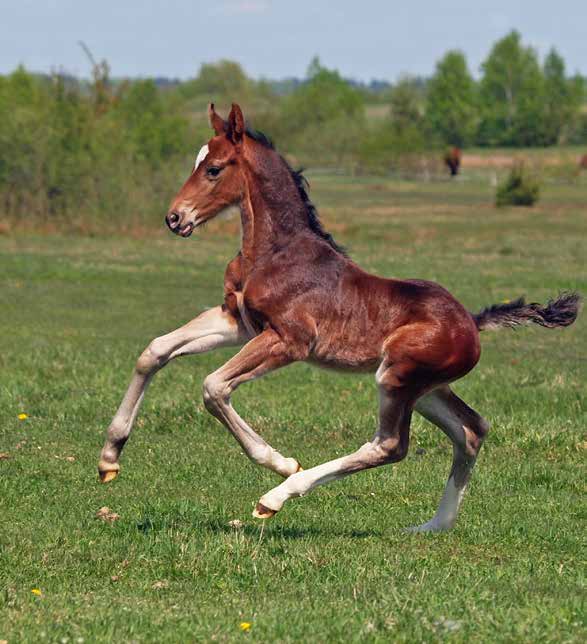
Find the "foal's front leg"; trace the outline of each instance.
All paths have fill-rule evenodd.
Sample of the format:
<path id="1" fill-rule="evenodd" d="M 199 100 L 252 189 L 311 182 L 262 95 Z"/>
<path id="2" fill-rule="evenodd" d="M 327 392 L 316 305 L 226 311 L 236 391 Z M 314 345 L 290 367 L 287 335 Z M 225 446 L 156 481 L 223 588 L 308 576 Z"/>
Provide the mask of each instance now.
<path id="1" fill-rule="evenodd" d="M 155 373 L 173 359 L 180 356 L 198 354 L 222 347 L 243 345 L 250 337 L 239 321 L 222 307 L 218 306 L 203 313 L 177 330 L 153 340 L 138 359 L 131 382 L 120 406 L 107 432 L 107 438 L 101 453 L 98 469 L 101 480 L 105 483 L 115 478 L 120 469 L 119 460 L 122 449 L 128 439 L 148 385 Z"/>
<path id="2" fill-rule="evenodd" d="M 273 370 L 291 363 L 294 359 L 290 356 L 286 345 L 273 329 L 267 329 L 248 343 L 240 352 L 219 369 L 206 378 L 203 385 L 203 395 L 205 404 L 210 413 L 223 423 L 236 439 L 252 461 L 286 477 L 302 469 L 295 458 L 286 458 L 264 441 L 238 414 L 232 406 L 230 399 L 231 394 L 240 384 L 257 378 Z"/>

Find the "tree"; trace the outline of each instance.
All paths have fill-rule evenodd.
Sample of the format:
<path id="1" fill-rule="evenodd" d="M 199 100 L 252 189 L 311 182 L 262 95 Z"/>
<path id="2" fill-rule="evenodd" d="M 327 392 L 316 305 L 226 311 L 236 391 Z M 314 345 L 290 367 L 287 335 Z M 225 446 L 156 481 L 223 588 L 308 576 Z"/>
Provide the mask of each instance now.
<path id="1" fill-rule="evenodd" d="M 283 117 L 289 129 L 294 130 L 304 129 L 308 123 L 312 122 L 317 125 L 342 117 L 355 118 L 361 118 L 364 106 L 363 98 L 360 92 L 351 87 L 340 75 L 337 70 L 330 70 L 322 66 L 318 58 L 314 57 L 310 63 L 306 76 L 306 81 L 285 99 L 283 106 Z"/>
<path id="2" fill-rule="evenodd" d="M 390 96 L 390 114 L 392 121 L 398 130 L 411 126 L 421 126 L 423 122 L 422 98 L 421 94 L 410 78 L 406 77 L 401 80 L 392 88 Z"/>
<path id="3" fill-rule="evenodd" d="M 435 73 L 429 82 L 428 89 L 426 112 L 426 118 L 432 131 L 440 137 L 444 143 L 454 146 L 462 147 L 471 143 L 473 139 L 477 125 L 478 105 L 475 82 L 468 69 L 464 54 L 454 50 L 449 52 L 437 63 Z"/>
<path id="4" fill-rule="evenodd" d="M 407 77 L 399 81 L 390 92 L 390 109 L 389 118 L 384 122 L 373 123 L 357 151 L 363 168 L 376 173 L 398 171 L 413 173 L 418 166 L 420 154 L 427 146 L 425 126 L 422 105 L 424 98 L 424 92 L 418 79 Z"/>
<path id="5" fill-rule="evenodd" d="M 207 101 L 214 101 L 219 102 L 223 100 L 234 101 L 245 101 L 251 90 L 252 82 L 247 76 L 239 63 L 228 60 L 221 60 L 217 62 L 202 64 L 197 77 L 181 85 L 180 92 L 187 98 L 199 95 L 205 96 Z"/>
<path id="6" fill-rule="evenodd" d="M 483 76 L 480 85 L 480 92 L 482 107 L 482 121 L 480 127 L 479 136 L 481 144 L 514 145 L 543 145 L 546 141 L 543 124 L 545 87 L 544 78 L 535 52 L 531 47 L 522 47 L 520 33 L 513 31 L 494 45 L 487 59 L 482 65 Z"/>
<path id="7" fill-rule="evenodd" d="M 346 82 L 336 70 L 331 70 L 322 66 L 319 60 L 316 56 L 309 65 L 305 81 L 289 96 L 283 99 L 278 122 L 273 130 L 276 140 L 286 148 L 295 148 L 296 153 L 303 152 L 315 160 L 325 156 L 325 152 L 334 155 L 340 164 L 359 146 L 365 122 L 364 99 L 361 93 Z"/>
<path id="8" fill-rule="evenodd" d="M 578 119 L 585 94 L 584 80 L 577 76 L 570 79 L 566 77 L 564 61 L 555 49 L 551 49 L 544 62 L 545 96 L 545 111 L 544 120 L 545 134 L 548 144 L 558 143 L 564 135 L 572 131 Z"/>
<path id="9" fill-rule="evenodd" d="M 397 154 L 410 153 L 421 151 L 425 146 L 425 124 L 422 105 L 423 101 L 423 92 L 411 78 L 407 77 L 401 80 L 392 88 L 390 98 L 390 125 L 394 149 Z"/>

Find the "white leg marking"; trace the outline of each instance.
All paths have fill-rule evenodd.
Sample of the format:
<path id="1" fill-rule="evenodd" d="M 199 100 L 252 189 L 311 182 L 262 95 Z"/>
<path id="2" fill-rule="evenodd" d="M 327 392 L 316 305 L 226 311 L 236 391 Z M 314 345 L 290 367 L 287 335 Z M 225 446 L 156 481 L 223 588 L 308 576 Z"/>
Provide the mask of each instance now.
<path id="1" fill-rule="evenodd" d="M 353 453 L 292 475 L 285 481 L 265 494 L 258 503 L 274 511 L 279 511 L 287 500 L 307 494 L 316 487 L 366 469 L 401 460 L 407 451 L 407 440 L 402 444 L 402 433 L 409 431 L 411 409 L 408 402 L 380 387 L 379 420 L 379 428 L 371 442 L 366 443 Z"/>
<path id="2" fill-rule="evenodd" d="M 466 487 L 457 487 L 452 475 L 448 480 L 438 508 L 433 518 L 429 521 L 421 525 L 408 528 L 409 532 L 435 532 L 449 530 L 454 526 Z"/>
<path id="3" fill-rule="evenodd" d="M 293 474 L 278 486 L 271 490 L 261 498 L 259 502 L 271 510 L 278 511 L 282 508 L 285 502 L 291 498 L 303 496 L 319 485 L 325 484 L 331 481 L 343 478 L 353 472 L 347 471 L 345 466 L 349 459 L 348 455 L 322 464 L 312 468 Z"/>
<path id="4" fill-rule="evenodd" d="M 408 528 L 408 532 L 434 532 L 448 530 L 454 526 L 467 484 L 474 466 L 477 454 L 488 426 L 484 420 L 446 387 L 445 388 L 434 391 L 418 400 L 415 407 L 418 412 L 441 429 L 449 437 L 453 444 L 453 458 L 451 472 L 438 508 L 433 518 L 424 524 Z M 466 442 L 473 433 L 470 427 L 476 426 L 479 433 L 478 441 L 474 442 L 474 448 Z"/>
<path id="5" fill-rule="evenodd" d="M 296 459 L 285 457 L 272 447 L 247 424 L 234 409 L 230 401 L 231 388 L 229 383 L 222 378 L 216 371 L 205 379 L 203 388 L 204 400 L 207 407 L 229 430 L 243 449 L 250 460 L 279 474 L 284 477 L 288 477 L 298 470 L 299 464 Z"/>
<path id="6" fill-rule="evenodd" d="M 172 359 L 183 355 L 196 354 L 211 350 L 218 347 L 243 344 L 249 337 L 230 315 L 224 312 L 221 307 L 217 307 L 202 314 L 177 330 L 153 340 L 141 355 L 137 363 L 131 382 L 120 406 L 117 411 L 107 432 L 107 438 L 100 457 L 99 469 L 102 473 L 107 471 L 116 472 L 120 469 L 118 462 L 124 443 L 128 439 L 147 388 L 155 373 Z"/>
<path id="7" fill-rule="evenodd" d="M 235 356 L 215 372 L 206 377 L 203 386 L 204 403 L 212 415 L 222 422 L 232 434 L 252 461 L 277 473 L 284 477 L 288 477 L 299 470 L 297 459 L 285 457 L 272 447 L 247 424 L 233 408 L 229 397 L 240 384 L 254 380 L 272 370 L 287 363 L 274 362 L 275 356 L 271 352 L 272 347 L 270 337 L 264 334 L 258 335 Z"/>

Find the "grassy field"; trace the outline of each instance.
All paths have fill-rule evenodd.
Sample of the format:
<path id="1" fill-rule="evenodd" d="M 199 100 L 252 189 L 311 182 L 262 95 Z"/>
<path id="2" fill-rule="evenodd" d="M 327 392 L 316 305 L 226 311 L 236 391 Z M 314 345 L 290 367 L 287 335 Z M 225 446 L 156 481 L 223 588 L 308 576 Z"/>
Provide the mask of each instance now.
<path id="1" fill-rule="evenodd" d="M 263 528 L 250 517 L 253 505 L 278 479 L 250 463 L 224 428 L 203 409 L 201 380 L 233 353 L 229 350 L 176 361 L 157 376 L 122 460 L 122 476 L 108 487 L 97 484 L 96 467 L 104 432 L 122 396 L 136 357 L 151 338 L 171 329 L 220 301 L 223 267 L 239 246 L 236 221 L 216 222 L 186 242 L 162 230 L 162 215 L 145 238 L 40 236 L 33 231 L 0 238 L 0 640 L 53 642 L 340 641 L 585 642 L 584 581 L 587 315 L 567 330 L 528 329 L 485 334 L 481 365 L 455 389 L 493 424 L 454 532 L 438 535 L 408 535 L 401 529 L 432 517 L 450 466 L 451 448 L 442 433 L 418 418 L 414 420 L 410 454 L 403 463 L 350 477 L 291 503 Z M 365 268 L 389 276 L 426 278 L 441 282 L 471 309 L 521 295 L 541 302 L 565 288 L 587 293 L 587 189 L 583 186 L 548 186 L 536 208 L 495 210 L 490 185 L 471 182 L 414 183 L 315 177 L 311 189 L 326 225 Z M 338 376 L 299 364 L 240 389 L 234 405 L 272 445 L 309 466 L 351 451 L 371 436 L 375 428 L 376 394 L 372 376 Z M 95 517 L 103 505 L 119 516 L 111 523 Z"/>

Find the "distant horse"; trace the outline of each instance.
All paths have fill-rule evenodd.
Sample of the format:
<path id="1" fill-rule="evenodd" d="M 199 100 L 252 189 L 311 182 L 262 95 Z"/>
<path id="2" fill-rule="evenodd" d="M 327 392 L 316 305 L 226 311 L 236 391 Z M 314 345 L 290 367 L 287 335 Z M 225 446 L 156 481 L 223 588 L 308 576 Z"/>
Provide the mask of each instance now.
<path id="1" fill-rule="evenodd" d="M 226 122 L 209 106 L 209 119 L 216 135 L 199 152 L 193 170 L 172 203 L 165 222 L 174 233 L 185 238 L 230 205 L 239 205 L 242 225 L 242 250 L 226 267 L 223 304 L 205 312 L 177 330 L 153 340 L 139 358 L 130 386 L 109 428 L 99 464 L 100 479 L 106 483 L 118 474 L 120 453 L 129 435 L 147 386 L 154 374 L 172 359 L 224 347 L 244 345 L 240 352 L 203 381 L 204 406 L 232 433 L 250 459 L 284 477 L 285 481 L 260 498 L 253 516 L 266 519 L 279 511 L 289 498 L 305 495 L 317 486 L 369 468 L 399 462 L 407 455 L 411 417 L 414 409 L 445 432 L 453 444 L 453 461 L 446 489 L 433 520 L 412 529 L 426 532 L 452 528 L 466 485 L 490 425 L 451 390 L 450 384 L 468 373 L 477 364 L 480 354 L 479 330 L 533 323 L 552 328 L 570 325 L 577 317 L 579 296 L 567 293 L 544 306 L 517 301 L 492 306 L 473 316 L 442 287 L 430 281 L 386 279 L 369 274 L 352 261 L 323 228 L 308 197 L 303 175 L 292 170 L 264 136 L 246 129 L 240 106 L 234 104 Z M 238 386 L 297 361 L 340 370 L 374 372 L 379 392 L 379 424 L 373 439 L 349 455 L 303 470 L 296 459 L 283 456 L 260 437 L 233 409 L 230 396 Z"/>
<path id="2" fill-rule="evenodd" d="M 453 147 L 448 149 L 444 157 L 444 161 L 447 166 L 450 170 L 451 176 L 455 176 L 459 173 L 461 162 L 461 150 L 457 147 Z"/>
<path id="3" fill-rule="evenodd" d="M 580 158 L 579 165 L 581 169 L 587 169 L 587 153 Z"/>

